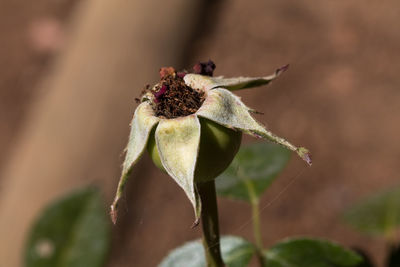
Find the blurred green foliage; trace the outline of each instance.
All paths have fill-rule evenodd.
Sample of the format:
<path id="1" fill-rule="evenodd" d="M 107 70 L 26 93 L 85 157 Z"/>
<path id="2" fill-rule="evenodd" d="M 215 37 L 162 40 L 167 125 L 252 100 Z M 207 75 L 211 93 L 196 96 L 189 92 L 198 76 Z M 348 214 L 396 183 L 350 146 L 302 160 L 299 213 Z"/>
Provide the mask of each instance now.
<path id="1" fill-rule="evenodd" d="M 220 196 L 238 200 L 242 200 L 250 202 L 260 198 L 263 193 L 271 184 L 280 172 L 284 169 L 290 158 L 290 151 L 278 145 L 267 143 L 256 143 L 246 146 L 242 146 L 231 164 L 224 173 L 219 176 L 216 180 L 216 186 L 218 195 Z"/>
<path id="2" fill-rule="evenodd" d="M 343 267 L 358 266 L 362 261 L 362 257 L 350 250 L 344 248 L 337 244 L 330 241 L 306 238 L 297 238 L 293 239 L 288 239 L 277 244 L 276 244 L 263 253 L 266 261 L 265 266 L 272 267 L 285 267 L 289 266 L 294 267 Z"/>
<path id="3" fill-rule="evenodd" d="M 182 246 L 177 248 L 170 252 L 160 264 L 159 267 L 175 267 L 179 266 L 192 267 L 202 267 L 206 266 L 204 249 L 200 240 L 196 240 L 187 243 Z M 229 236 L 225 236 L 221 238 L 221 249 L 222 257 L 227 267 L 246 267 L 255 252 L 255 249 L 253 245 L 241 237 Z"/>
<path id="4" fill-rule="evenodd" d="M 86 188 L 71 193 L 61 199 L 57 200 L 52 203 L 42 212 L 30 231 L 25 252 L 25 267 L 98 267 L 103 266 L 109 249 L 110 237 L 110 229 L 109 220 L 107 215 L 99 191 L 93 188 Z"/>
<path id="5" fill-rule="evenodd" d="M 344 217 L 346 221 L 358 230 L 364 233 L 372 235 L 378 235 L 390 239 L 394 233 L 396 229 L 398 229 L 400 225 L 400 187 L 395 187 L 388 190 L 369 197 L 367 199 L 363 200 L 346 211 Z"/>
<path id="6" fill-rule="evenodd" d="M 221 242 L 221 250 L 225 262 L 228 267 L 242 267 L 247 266 L 252 256 L 259 255 L 263 266 L 274 267 L 361 267 L 363 259 L 360 255 L 333 242 L 325 240 L 306 238 L 288 239 L 275 245 L 268 249 L 260 248 L 239 237 L 222 237 Z M 227 198 L 249 202 L 253 207 L 253 219 L 258 218 L 254 213 L 258 213 L 258 202 L 261 196 L 284 168 L 290 159 L 290 151 L 278 145 L 267 143 L 255 143 L 241 148 L 237 155 L 227 170 L 216 179 L 216 186 L 218 195 Z M 159 267 L 185 266 L 190 267 L 202 267 L 206 266 L 203 246 L 200 241 L 192 241 L 172 251 L 162 262 Z M 259 233 L 257 223 L 255 229 L 256 237 Z"/>

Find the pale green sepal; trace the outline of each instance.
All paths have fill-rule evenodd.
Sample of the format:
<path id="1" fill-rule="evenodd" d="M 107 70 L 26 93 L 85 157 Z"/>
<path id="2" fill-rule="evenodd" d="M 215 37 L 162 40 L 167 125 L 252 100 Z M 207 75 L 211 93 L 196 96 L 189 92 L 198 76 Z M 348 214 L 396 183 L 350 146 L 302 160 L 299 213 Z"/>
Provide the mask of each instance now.
<path id="1" fill-rule="evenodd" d="M 213 77 L 196 74 L 186 74 L 183 79 L 184 79 L 185 84 L 194 89 L 200 90 L 203 91 L 207 91 L 215 86 L 214 78 Z"/>
<path id="2" fill-rule="evenodd" d="M 196 114 L 201 117 L 209 119 L 227 127 L 239 129 L 247 133 L 264 138 L 270 141 L 281 145 L 295 152 L 311 166 L 311 156 L 307 149 L 303 148 L 299 148 L 293 145 L 284 139 L 275 135 L 267 130 L 250 115 L 251 109 L 244 105 L 240 98 L 224 88 L 219 88 L 209 91 L 206 99 L 201 107 Z"/>
<path id="3" fill-rule="evenodd" d="M 269 76 L 263 77 L 253 77 L 255 78 L 248 77 L 244 77 L 228 78 L 218 77 L 212 78 L 214 84 L 212 88 L 210 89 L 217 88 L 224 88 L 229 90 L 232 91 L 249 88 L 256 87 L 268 84 L 279 76 L 279 72 L 278 74 L 274 74 Z"/>
<path id="4" fill-rule="evenodd" d="M 184 78 L 185 83 L 189 86 L 193 88 L 207 91 L 211 89 L 218 88 L 223 88 L 227 89 L 231 91 L 249 88 L 256 87 L 268 84 L 279 76 L 288 69 L 288 64 L 276 70 L 274 74 L 268 76 L 260 77 L 243 77 L 225 78 L 222 76 L 216 77 L 212 77 L 195 74 L 187 74 Z"/>
<path id="5" fill-rule="evenodd" d="M 125 159 L 123 163 L 121 175 L 117 190 L 113 204 L 111 206 L 111 217 L 114 224 L 116 223 L 117 215 L 117 208 L 118 202 L 122 195 L 125 185 L 128 179 L 133 166 L 136 163 L 143 153 L 147 143 L 150 133 L 154 126 L 158 123 L 159 120 L 160 119 L 154 116 L 154 112 L 152 108 L 148 102 L 142 102 L 137 108 L 133 117 L 131 124 L 131 130 L 127 147 L 126 148 L 126 154 Z"/>
<path id="6" fill-rule="evenodd" d="M 190 116 L 180 117 L 173 119 L 161 119 L 155 133 L 156 144 L 162 164 L 167 172 L 184 191 L 194 207 L 196 219 L 196 223 L 199 218 L 201 210 L 201 206 L 199 197 L 194 185 L 194 173 L 198 154 L 200 139 L 200 122 L 196 115 L 188 115 Z"/>

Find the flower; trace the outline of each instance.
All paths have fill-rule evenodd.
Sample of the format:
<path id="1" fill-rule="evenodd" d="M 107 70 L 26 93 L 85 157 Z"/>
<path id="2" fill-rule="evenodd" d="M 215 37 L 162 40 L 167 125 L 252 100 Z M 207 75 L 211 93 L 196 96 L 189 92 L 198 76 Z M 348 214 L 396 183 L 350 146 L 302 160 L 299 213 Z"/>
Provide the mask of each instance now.
<path id="1" fill-rule="evenodd" d="M 231 162 L 239 148 L 242 132 L 274 142 L 294 151 L 311 166 L 311 156 L 308 150 L 302 147 L 296 147 L 284 139 L 273 134 L 251 116 L 255 111 L 246 106 L 232 91 L 268 84 L 276 78 L 287 69 L 287 65 L 278 69 L 270 76 L 253 78 L 241 77 L 234 78 L 212 77 L 215 66 L 214 62 L 210 61 L 205 63 L 199 63 L 194 66 L 194 73 L 177 72 L 171 67 L 160 69 L 161 81 L 151 89 L 147 87 L 139 101 L 139 105 L 135 111 L 131 124 L 131 129 L 121 176 L 114 201 L 111 207 L 111 218 L 115 225 L 117 217 L 117 207 L 132 168 L 139 159 L 147 147 L 156 165 L 167 172 L 184 191 L 194 207 L 195 215 L 197 222 L 201 211 L 201 206 L 195 183 L 212 179 L 219 175 Z"/>

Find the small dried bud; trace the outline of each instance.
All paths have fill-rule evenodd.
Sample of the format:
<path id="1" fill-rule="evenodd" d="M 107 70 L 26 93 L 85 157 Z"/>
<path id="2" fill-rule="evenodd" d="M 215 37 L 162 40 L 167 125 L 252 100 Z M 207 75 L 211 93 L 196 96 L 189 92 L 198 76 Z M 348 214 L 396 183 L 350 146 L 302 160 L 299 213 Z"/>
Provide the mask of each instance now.
<path id="1" fill-rule="evenodd" d="M 160 78 L 162 79 L 167 76 L 169 75 L 173 75 L 175 73 L 175 69 L 172 67 L 162 67 L 160 70 Z"/>
<path id="2" fill-rule="evenodd" d="M 200 62 L 195 65 L 194 64 L 193 70 L 195 74 L 198 74 L 208 76 L 213 76 L 213 71 L 215 70 L 216 66 L 213 61 L 209 60 L 208 62 Z"/>

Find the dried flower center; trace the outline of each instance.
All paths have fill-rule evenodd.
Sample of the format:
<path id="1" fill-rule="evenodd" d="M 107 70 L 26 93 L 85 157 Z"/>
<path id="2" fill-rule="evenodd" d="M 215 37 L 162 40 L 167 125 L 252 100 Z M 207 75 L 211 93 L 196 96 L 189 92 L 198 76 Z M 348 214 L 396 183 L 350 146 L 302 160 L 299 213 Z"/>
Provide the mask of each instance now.
<path id="1" fill-rule="evenodd" d="M 151 91 L 154 96 L 154 102 L 152 106 L 156 116 L 159 117 L 163 117 L 169 119 L 185 116 L 195 113 L 201 106 L 205 98 L 205 93 L 201 91 L 198 91 L 186 85 L 183 79 L 186 73 L 182 72 L 176 72 L 173 68 L 169 67 L 170 68 L 162 68 L 160 72 L 161 80 Z"/>

